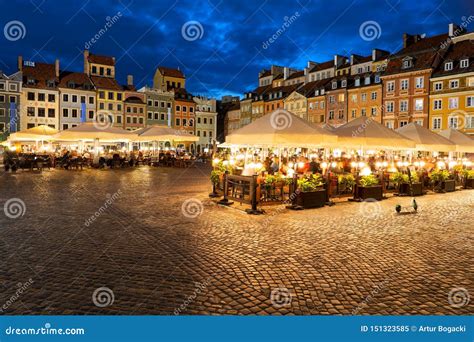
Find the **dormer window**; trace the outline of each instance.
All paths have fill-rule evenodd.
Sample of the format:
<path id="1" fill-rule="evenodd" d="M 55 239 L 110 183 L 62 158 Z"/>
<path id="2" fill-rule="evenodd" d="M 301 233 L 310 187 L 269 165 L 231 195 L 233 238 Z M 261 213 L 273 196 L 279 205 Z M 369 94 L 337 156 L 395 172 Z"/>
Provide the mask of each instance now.
<path id="1" fill-rule="evenodd" d="M 346 87 L 347 85 L 347 80 L 342 80 L 341 83 L 341 87 Z"/>
<path id="2" fill-rule="evenodd" d="M 47 87 L 53 88 L 54 86 L 55 88 L 55 82 L 52 80 L 48 80 L 47 83 Z"/>
<path id="3" fill-rule="evenodd" d="M 324 95 L 325 91 L 325 89 L 321 89 L 321 95 Z"/>
<path id="4" fill-rule="evenodd" d="M 407 57 L 403 59 L 403 69 L 409 68 L 413 66 L 413 61 L 411 57 Z"/>
<path id="5" fill-rule="evenodd" d="M 375 83 L 380 83 L 380 75 L 375 75 Z"/>
<path id="6" fill-rule="evenodd" d="M 70 81 L 69 83 L 68 81 L 68 88 L 75 88 L 75 86 L 74 82 Z"/>
<path id="7" fill-rule="evenodd" d="M 333 82 L 332 83 L 332 89 L 336 89 L 337 87 L 337 81 Z"/>
<path id="8" fill-rule="evenodd" d="M 360 78 L 357 77 L 355 80 L 355 86 L 360 86 Z"/>
<path id="9" fill-rule="evenodd" d="M 35 84 L 35 80 L 33 78 L 29 77 L 28 76 L 27 83 L 29 85 L 33 85 Z"/>
<path id="10" fill-rule="evenodd" d="M 453 69 L 453 63 L 452 61 L 450 62 L 446 62 L 445 65 L 445 71 L 449 71 Z"/>
<path id="11" fill-rule="evenodd" d="M 465 58 L 467 59 L 462 59 L 460 62 L 460 67 L 463 68 L 467 68 L 469 65 L 469 59 Z"/>
<path id="12" fill-rule="evenodd" d="M 319 90 L 315 90 L 315 96 L 318 96 L 319 94 Z"/>
<path id="13" fill-rule="evenodd" d="M 365 85 L 371 84 L 370 83 L 370 76 L 366 76 L 368 77 L 365 77 L 365 83 L 364 81 Z"/>

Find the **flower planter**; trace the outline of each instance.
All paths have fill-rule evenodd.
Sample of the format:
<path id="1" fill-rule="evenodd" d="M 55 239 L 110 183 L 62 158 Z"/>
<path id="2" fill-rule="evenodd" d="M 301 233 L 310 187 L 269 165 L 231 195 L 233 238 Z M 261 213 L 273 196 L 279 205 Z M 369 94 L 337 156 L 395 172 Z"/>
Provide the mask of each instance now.
<path id="1" fill-rule="evenodd" d="M 306 209 L 309 208 L 313 208 L 322 207 L 325 205 L 326 201 L 326 190 L 322 189 L 324 190 L 319 190 L 312 192 L 298 192 L 297 194 L 296 201 L 296 205 L 302 207 Z"/>
<path id="2" fill-rule="evenodd" d="M 466 179 L 465 184 L 465 188 L 467 188 L 474 189 L 474 179 Z"/>
<path id="3" fill-rule="evenodd" d="M 366 187 L 360 186 L 357 187 L 357 198 L 358 198 L 362 200 L 370 199 L 374 199 L 379 201 L 382 200 L 383 196 L 382 186 L 380 185 L 376 185 L 374 186 L 370 186 Z"/>
<path id="4" fill-rule="evenodd" d="M 409 195 L 418 196 L 423 195 L 423 187 L 421 182 L 417 182 L 419 183 L 412 183 L 412 187 L 413 193 L 412 195 L 410 191 L 410 186 L 408 183 L 404 183 L 400 184 L 400 188 L 399 193 L 402 195 Z"/>
<path id="5" fill-rule="evenodd" d="M 454 192 L 455 190 L 455 180 L 445 180 L 447 181 L 442 182 L 442 189 L 446 192 Z"/>

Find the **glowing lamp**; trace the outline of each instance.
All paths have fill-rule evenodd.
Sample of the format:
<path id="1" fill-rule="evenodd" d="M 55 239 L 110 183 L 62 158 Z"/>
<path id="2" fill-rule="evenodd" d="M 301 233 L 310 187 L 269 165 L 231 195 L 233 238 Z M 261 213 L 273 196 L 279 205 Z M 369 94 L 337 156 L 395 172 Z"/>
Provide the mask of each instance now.
<path id="1" fill-rule="evenodd" d="M 288 164 L 289 168 L 292 168 L 290 169 L 294 168 L 294 164 L 295 163 L 291 162 Z"/>
<path id="2" fill-rule="evenodd" d="M 357 163 L 355 162 L 351 162 L 351 164 L 350 164 L 352 168 L 356 168 L 357 167 Z"/>
<path id="3" fill-rule="evenodd" d="M 325 162 L 324 161 L 321 165 L 323 169 L 326 169 L 328 166 L 329 165 Z"/>
<path id="4" fill-rule="evenodd" d="M 377 168 L 381 168 L 382 167 L 382 163 L 380 162 L 376 162 L 375 164 Z"/>
<path id="5" fill-rule="evenodd" d="M 332 168 L 336 168 L 337 167 L 337 163 L 336 162 L 332 162 L 331 165 Z"/>
<path id="6" fill-rule="evenodd" d="M 359 162 L 358 165 L 358 167 L 362 169 L 363 168 L 367 165 L 363 162 Z"/>
<path id="7" fill-rule="evenodd" d="M 298 166 L 299 168 L 303 168 L 304 166 L 304 162 L 298 162 Z"/>
<path id="8" fill-rule="evenodd" d="M 439 169 L 444 169 L 446 166 L 445 162 L 441 161 L 437 162 L 437 165 Z"/>
<path id="9" fill-rule="evenodd" d="M 382 162 L 383 167 L 387 167 L 388 166 L 388 162 L 384 161 L 385 162 Z"/>
<path id="10" fill-rule="evenodd" d="M 371 174 L 372 173 L 370 168 L 369 167 L 365 167 L 361 170 L 360 175 L 362 176 L 366 176 Z"/>

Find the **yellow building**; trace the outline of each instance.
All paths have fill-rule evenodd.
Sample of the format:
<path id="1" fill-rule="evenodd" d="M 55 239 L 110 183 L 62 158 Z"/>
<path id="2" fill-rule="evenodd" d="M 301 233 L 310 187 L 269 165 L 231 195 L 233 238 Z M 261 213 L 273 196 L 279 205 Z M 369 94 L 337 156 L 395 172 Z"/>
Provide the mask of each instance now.
<path id="1" fill-rule="evenodd" d="M 124 113 L 123 102 L 123 87 L 119 85 L 115 79 L 115 57 L 94 55 L 85 50 L 84 53 L 84 71 L 91 79 L 97 90 L 97 112 L 95 120 L 109 123 L 116 127 L 123 127 L 124 121 L 123 117 Z"/>
<path id="2" fill-rule="evenodd" d="M 168 67 L 159 66 L 156 71 L 154 76 L 153 83 L 155 89 L 159 89 L 163 91 L 168 91 L 174 89 L 185 88 L 185 77 L 183 73 L 179 69 L 167 68 Z"/>
<path id="3" fill-rule="evenodd" d="M 302 119 L 307 120 L 307 96 L 306 98 L 305 93 L 306 88 L 303 86 L 294 91 L 287 96 L 284 100 L 284 108 Z"/>
<path id="4" fill-rule="evenodd" d="M 431 130 L 438 131 L 450 128 L 457 129 L 468 134 L 474 135 L 474 63 L 471 58 L 474 54 L 474 45 L 468 40 L 453 43 L 449 47 L 443 61 L 434 72 L 430 81 L 430 119 L 429 126 Z"/>

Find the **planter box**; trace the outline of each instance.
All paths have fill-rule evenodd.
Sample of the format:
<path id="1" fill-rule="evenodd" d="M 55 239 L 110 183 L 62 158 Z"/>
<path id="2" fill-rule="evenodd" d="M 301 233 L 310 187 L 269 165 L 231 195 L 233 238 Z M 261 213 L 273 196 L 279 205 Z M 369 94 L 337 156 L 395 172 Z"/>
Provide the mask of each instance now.
<path id="1" fill-rule="evenodd" d="M 465 185 L 465 189 L 466 188 L 474 189 L 474 179 L 466 179 Z"/>
<path id="2" fill-rule="evenodd" d="M 382 186 L 381 185 L 377 185 L 375 186 L 371 186 L 367 187 L 359 186 L 357 188 L 357 198 L 364 200 L 369 199 L 371 198 L 379 201 L 382 200 L 383 196 Z"/>
<path id="3" fill-rule="evenodd" d="M 455 190 L 455 180 L 448 180 L 443 182 L 442 183 L 442 189 L 446 192 L 454 192 Z"/>
<path id="4" fill-rule="evenodd" d="M 420 183 L 412 183 L 413 196 L 418 196 L 423 195 L 423 189 L 421 181 Z M 410 191 L 410 187 L 408 183 L 403 183 L 400 185 L 400 189 L 399 193 L 402 194 L 407 195 L 411 195 Z"/>
<path id="5" fill-rule="evenodd" d="M 326 190 L 316 190 L 318 191 L 310 192 L 298 192 L 296 199 L 296 205 L 300 206 L 306 209 L 309 208 L 313 208 L 322 207 L 325 205 L 326 201 Z"/>

